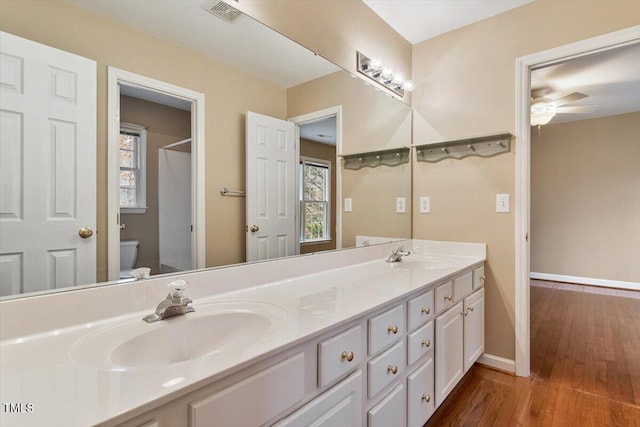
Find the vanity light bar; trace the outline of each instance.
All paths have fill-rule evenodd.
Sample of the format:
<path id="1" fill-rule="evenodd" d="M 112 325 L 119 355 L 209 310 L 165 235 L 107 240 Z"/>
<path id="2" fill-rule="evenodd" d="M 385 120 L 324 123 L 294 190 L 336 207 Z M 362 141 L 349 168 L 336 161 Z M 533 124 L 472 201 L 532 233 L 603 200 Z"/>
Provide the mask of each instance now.
<path id="1" fill-rule="evenodd" d="M 411 80 L 406 80 L 404 73 L 398 72 L 394 72 L 393 68 L 386 66 L 378 59 L 371 59 L 357 50 L 357 66 L 358 72 L 397 94 L 404 97 L 405 92 L 411 92 L 415 86 Z"/>
<path id="2" fill-rule="evenodd" d="M 345 169 L 356 170 L 366 167 L 376 167 L 381 165 L 393 167 L 405 163 L 409 163 L 410 153 L 410 148 L 406 147 L 402 147 L 394 149 L 346 155 L 340 155 L 343 159 L 343 166 Z"/>
<path id="3" fill-rule="evenodd" d="M 493 135 L 455 140 L 432 144 L 428 144 L 416 146 L 416 160 L 419 162 L 429 162 L 434 163 L 449 158 L 461 159 L 465 157 L 472 156 L 489 157 L 503 153 L 510 152 L 511 138 L 511 133 L 504 133 Z"/>

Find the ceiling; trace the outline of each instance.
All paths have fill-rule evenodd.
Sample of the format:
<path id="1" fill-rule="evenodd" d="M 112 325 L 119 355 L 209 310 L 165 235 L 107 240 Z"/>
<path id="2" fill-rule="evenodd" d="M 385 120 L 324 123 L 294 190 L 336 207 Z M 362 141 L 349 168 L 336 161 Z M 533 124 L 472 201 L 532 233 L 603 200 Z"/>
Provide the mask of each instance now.
<path id="1" fill-rule="evenodd" d="M 546 96 L 552 99 L 556 99 L 574 92 L 578 92 L 589 96 L 574 102 L 564 105 L 568 107 L 587 106 L 595 106 L 594 111 L 590 113 L 572 114 L 556 114 L 550 123 L 559 123 L 582 120 L 640 111 L 640 44 L 622 47 L 577 58 L 561 63 L 532 71 L 531 76 L 531 89 L 548 88 L 552 91 Z"/>
<path id="2" fill-rule="evenodd" d="M 317 142 L 336 146 L 336 117 L 334 116 L 309 123 L 306 123 L 299 126 L 300 130 L 300 137 L 306 139 Z"/>
<path id="3" fill-rule="evenodd" d="M 104 16 L 140 31 L 180 46 L 189 48 L 217 61 L 232 65 L 258 77 L 284 88 L 288 88 L 340 70 L 340 68 L 296 43 L 243 14 L 236 22 L 229 23 L 206 11 L 219 1 L 193 0 L 66 0 L 67 2 Z"/>
<path id="4" fill-rule="evenodd" d="M 444 33 L 451 31 L 529 3 L 534 0 L 362 0 L 367 5 L 398 33 L 412 44 L 416 44 Z"/>
<path id="5" fill-rule="evenodd" d="M 120 84 L 120 94 L 127 96 L 171 107 L 187 111 L 191 111 L 191 102 L 178 97 L 151 90 L 133 86 L 129 86 Z"/>

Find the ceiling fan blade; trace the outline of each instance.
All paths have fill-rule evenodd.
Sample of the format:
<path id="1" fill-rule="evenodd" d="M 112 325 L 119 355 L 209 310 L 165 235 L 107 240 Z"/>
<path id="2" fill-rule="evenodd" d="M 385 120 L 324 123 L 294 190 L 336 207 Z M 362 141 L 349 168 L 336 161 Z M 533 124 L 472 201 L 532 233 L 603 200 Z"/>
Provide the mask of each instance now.
<path id="1" fill-rule="evenodd" d="M 587 97 L 589 96 L 581 93 L 575 92 L 568 95 L 555 100 L 550 105 L 559 106 L 579 100 Z"/>
<path id="2" fill-rule="evenodd" d="M 590 106 L 573 106 L 575 107 L 568 106 L 562 107 L 558 107 L 556 111 L 558 113 L 565 113 L 582 114 L 586 114 L 595 112 L 598 108 L 598 106 L 596 105 L 592 105 Z"/>

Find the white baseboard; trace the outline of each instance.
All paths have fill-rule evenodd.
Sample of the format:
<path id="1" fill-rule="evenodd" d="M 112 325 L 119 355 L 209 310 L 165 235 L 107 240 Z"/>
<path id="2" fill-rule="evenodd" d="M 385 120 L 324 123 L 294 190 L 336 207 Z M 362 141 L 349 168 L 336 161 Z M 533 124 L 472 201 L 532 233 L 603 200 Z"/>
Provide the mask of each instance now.
<path id="1" fill-rule="evenodd" d="M 530 272 L 530 278 L 533 279 L 546 280 L 560 282 L 588 285 L 612 288 L 632 290 L 640 291 L 640 283 L 634 282 L 618 281 L 602 279 L 590 278 L 571 276 L 542 273 Z"/>
<path id="2" fill-rule="evenodd" d="M 490 354 L 484 353 L 478 358 L 477 363 L 493 368 L 498 370 L 503 371 L 510 373 L 515 373 L 515 361 L 513 360 Z"/>

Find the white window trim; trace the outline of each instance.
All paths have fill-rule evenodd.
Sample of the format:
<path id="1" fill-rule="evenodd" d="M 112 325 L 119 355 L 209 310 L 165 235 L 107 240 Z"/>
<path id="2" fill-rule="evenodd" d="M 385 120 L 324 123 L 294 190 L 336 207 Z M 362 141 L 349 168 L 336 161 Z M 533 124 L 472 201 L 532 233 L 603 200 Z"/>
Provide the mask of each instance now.
<path id="1" fill-rule="evenodd" d="M 326 234 L 330 237 L 326 238 L 304 240 L 304 212 L 302 208 L 303 200 L 299 200 L 300 206 L 300 222 L 299 226 L 300 230 L 300 238 L 299 243 L 304 246 L 310 244 L 324 243 L 332 241 L 331 222 L 331 188 L 332 168 L 330 160 L 316 158 L 305 156 L 300 156 L 300 163 L 308 162 L 320 164 L 327 167 L 327 214 Z M 303 178 L 304 180 L 303 174 L 300 175 L 300 192 L 303 193 L 304 187 Z"/>
<path id="2" fill-rule="evenodd" d="M 146 154 L 147 136 L 147 131 L 145 127 L 140 125 L 124 122 L 120 122 L 120 130 L 136 132 L 140 133 L 140 145 L 138 154 L 139 164 L 140 164 L 139 171 L 138 182 L 136 186 L 138 206 L 132 207 L 120 207 L 120 212 L 123 214 L 145 214 L 148 208 L 146 204 L 146 166 L 147 158 Z"/>

